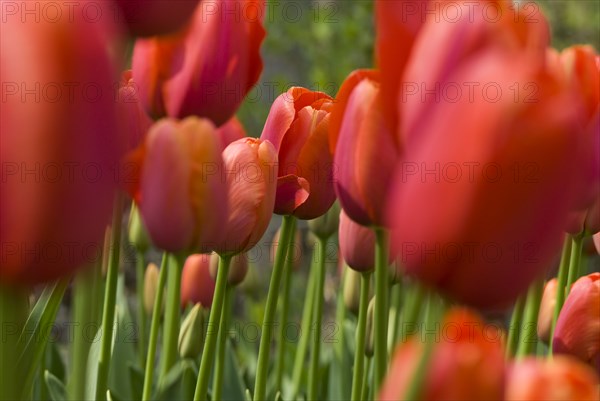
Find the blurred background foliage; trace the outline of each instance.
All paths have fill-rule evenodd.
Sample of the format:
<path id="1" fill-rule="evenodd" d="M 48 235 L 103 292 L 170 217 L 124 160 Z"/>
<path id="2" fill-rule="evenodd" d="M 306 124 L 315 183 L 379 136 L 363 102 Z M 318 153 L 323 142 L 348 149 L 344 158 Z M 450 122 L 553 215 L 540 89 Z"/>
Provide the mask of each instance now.
<path id="1" fill-rule="evenodd" d="M 334 96 L 347 74 L 355 69 L 373 66 L 373 47 L 375 36 L 373 10 L 374 0 L 271 0 L 267 2 L 264 18 L 267 35 L 262 48 L 264 70 L 259 82 L 249 95 L 238 114 L 250 136 L 259 136 L 271 104 L 277 95 L 294 85 L 304 86 L 314 90 L 320 90 Z M 532 12 L 540 7 L 550 22 L 552 29 L 553 46 L 562 49 L 576 43 L 588 43 L 600 50 L 600 0 L 540 0 L 536 3 L 526 0 L 518 3 Z"/>

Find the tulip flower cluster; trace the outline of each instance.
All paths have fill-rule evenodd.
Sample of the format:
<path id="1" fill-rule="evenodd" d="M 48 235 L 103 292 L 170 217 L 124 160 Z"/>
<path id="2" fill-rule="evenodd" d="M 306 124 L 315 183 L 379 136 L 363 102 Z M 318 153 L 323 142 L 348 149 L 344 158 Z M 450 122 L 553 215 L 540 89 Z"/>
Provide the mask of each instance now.
<path id="1" fill-rule="evenodd" d="M 0 122 L 2 189 L 0 200 L 0 400 L 84 399 L 295 400 L 600 400 L 600 272 L 592 241 L 600 254 L 600 56 L 591 45 L 575 45 L 559 51 L 551 47 L 549 22 L 538 8 L 517 7 L 511 0 L 481 0 L 461 3 L 430 0 L 374 1 L 375 41 L 373 66 L 349 71 L 335 94 L 294 85 L 273 99 L 261 131 L 247 130 L 235 114 L 262 73 L 265 3 L 253 0 L 105 0 L 102 4 L 81 0 L 85 6 L 118 16 L 91 21 L 86 13 L 55 20 L 21 18 L 14 2 L 2 1 L 1 72 L 3 102 Z M 73 316 L 68 340 L 51 341 L 48 328 L 61 326 L 64 312 Z M 73 2 L 38 0 L 40 10 L 72 6 Z M 52 97 L 52 90 L 72 89 L 74 82 L 87 88 Z M 476 9 L 496 9 L 496 20 Z M 458 13 L 449 19 L 448 6 Z"/>

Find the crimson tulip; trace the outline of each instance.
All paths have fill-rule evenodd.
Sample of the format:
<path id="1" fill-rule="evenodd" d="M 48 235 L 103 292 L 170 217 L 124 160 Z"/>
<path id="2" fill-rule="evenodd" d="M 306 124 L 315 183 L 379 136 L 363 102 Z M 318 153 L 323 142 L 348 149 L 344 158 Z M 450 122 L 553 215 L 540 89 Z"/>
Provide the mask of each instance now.
<path id="1" fill-rule="evenodd" d="M 254 138 L 244 138 L 231 143 L 223 152 L 224 165 L 228 190 L 228 203 L 230 207 L 229 213 L 220 222 L 220 227 L 225 233 L 222 240 L 217 242 L 214 250 L 221 255 L 242 253 L 248 251 L 260 240 L 267 228 L 271 217 L 275 200 L 277 169 L 277 154 L 273 146 L 270 142 Z"/>
<path id="2" fill-rule="evenodd" d="M 291 214 L 302 219 L 313 219 L 322 215 L 330 208 L 335 200 L 333 185 L 333 156 L 328 145 L 329 114 L 333 100 L 325 93 L 312 91 L 299 87 L 292 87 L 274 101 L 260 139 L 269 140 L 278 152 L 278 169 L 277 192 L 274 212 L 278 214 Z"/>
<path id="3" fill-rule="evenodd" d="M 560 354 L 564 353 L 573 355 L 583 361 L 592 364 L 600 374 L 600 273 L 596 272 L 580 278 L 573 285 L 559 315 L 556 325 L 553 341 L 553 351 Z"/>
<path id="4" fill-rule="evenodd" d="M 193 115 L 209 118 L 219 127 L 233 116 L 247 93 L 257 81 L 262 70 L 262 63 L 259 51 L 265 32 L 262 25 L 263 3 L 253 0 L 219 0 L 197 7 L 186 28 L 169 35 L 136 40 L 132 63 L 133 77 L 139 86 L 141 99 L 149 113 L 155 117 L 167 116 L 181 118 Z"/>
<path id="5" fill-rule="evenodd" d="M 114 28 L 106 18 L 93 22 L 76 12 L 71 18 L 49 19 L 22 18 L 20 13 L 10 15 L 2 2 L 3 14 L 0 63 L 3 99 L 0 120 L 2 187 L 0 199 L 0 243 L 2 248 L 0 266 L 0 282 L 34 284 L 49 281 L 70 273 L 80 266 L 93 264 L 100 257 L 105 226 L 109 223 L 117 181 L 114 174 L 123 151 L 120 140 L 120 131 L 113 94 L 113 85 L 118 76 L 107 43 L 117 44 Z M 67 7 L 64 1 L 38 1 L 36 7 Z M 85 0 L 79 3 L 84 7 L 91 3 Z"/>
<path id="6" fill-rule="evenodd" d="M 131 154 L 130 160 L 139 166 L 139 177 L 129 189 L 136 200 L 144 222 L 154 245 L 170 252 L 188 251 L 211 252 L 213 245 L 221 239 L 224 233 L 223 224 L 228 214 L 227 185 L 221 178 L 221 174 L 224 169 L 220 140 L 215 127 L 209 120 L 190 117 L 182 121 L 163 119 L 152 126 L 144 144 Z"/>
<path id="7" fill-rule="evenodd" d="M 504 360 L 498 327 L 487 325 L 475 314 L 467 310 L 456 308 L 449 311 L 443 321 L 428 361 L 421 392 L 418 399 L 424 400 L 503 400 L 504 370 Z M 423 355 L 423 343 L 414 337 L 407 342 L 399 344 L 392 358 L 390 368 L 377 399 L 382 400 L 403 400 L 416 373 L 417 368 Z M 427 336 L 432 336 L 431 328 L 425 328 Z"/>
<path id="8" fill-rule="evenodd" d="M 149 1 L 137 0 L 116 0 L 118 8 L 117 18 L 124 21 L 127 26 L 131 34 L 137 36 L 142 36 L 163 35 L 174 31 L 180 28 L 188 21 L 194 10 L 199 4 L 201 0 L 153 0 Z"/>
<path id="9" fill-rule="evenodd" d="M 182 308 L 184 308 L 189 304 L 193 305 L 200 303 L 205 308 L 209 310 L 212 304 L 215 287 L 215 282 L 210 273 L 210 260 L 211 256 L 208 254 L 193 254 L 188 256 L 183 266 L 181 284 L 181 291 L 180 295 Z"/>

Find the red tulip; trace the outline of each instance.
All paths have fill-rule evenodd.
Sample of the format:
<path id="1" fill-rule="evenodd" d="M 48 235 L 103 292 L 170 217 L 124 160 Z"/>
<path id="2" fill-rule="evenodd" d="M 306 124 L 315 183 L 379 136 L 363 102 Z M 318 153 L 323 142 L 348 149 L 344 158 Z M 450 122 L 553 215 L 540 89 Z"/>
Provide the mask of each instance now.
<path id="1" fill-rule="evenodd" d="M 235 141 L 247 137 L 246 133 L 240 121 L 235 116 L 228 120 L 225 124 L 218 128 L 217 132 L 219 137 L 221 141 L 222 151 L 230 144 Z"/>
<path id="2" fill-rule="evenodd" d="M 140 177 L 131 189 L 135 198 L 147 229 L 154 245 L 169 252 L 188 251 L 210 252 L 213 245 L 221 239 L 224 233 L 223 224 L 228 215 L 227 184 L 220 178 L 224 167 L 221 155 L 221 145 L 214 126 L 209 120 L 190 117 L 182 121 L 168 119 L 160 120 L 150 130 L 143 146 L 132 155 L 131 160 L 139 165 Z"/>
<path id="3" fill-rule="evenodd" d="M 181 305 L 183 309 L 189 304 L 194 305 L 199 302 L 205 308 L 209 309 L 212 304 L 215 287 L 215 282 L 211 276 L 209 269 L 211 256 L 208 254 L 194 254 L 187 257 L 183 267 L 181 283 Z"/>
<path id="4" fill-rule="evenodd" d="M 0 198 L 0 241 L 1 245 L 0 282 L 33 284 L 53 280 L 71 272 L 79 266 L 92 264 L 100 257 L 105 226 L 109 223 L 117 181 L 113 175 L 122 152 L 112 86 L 118 76 L 114 69 L 107 43 L 115 44 L 114 30 L 106 18 L 91 23 L 78 12 L 70 19 L 64 16 L 58 20 L 21 18 L 21 13 L 11 14 L 3 7 L 10 2 L 3 2 L 0 66 L 3 97 L 0 116 L 0 157 L 2 168 L 2 188 Z M 69 8 L 65 1 L 40 1 L 35 3 L 40 10 L 48 6 Z M 14 3 L 15 7 L 26 7 L 25 3 Z M 80 7 L 88 6 L 88 1 L 81 1 Z"/>
<path id="5" fill-rule="evenodd" d="M 192 115 L 209 118 L 219 127 L 232 117 L 248 92 L 257 81 L 262 70 L 262 64 L 259 49 L 265 34 L 262 24 L 263 3 L 253 0 L 221 0 L 197 7 L 190 23 L 186 28 L 172 35 L 136 40 L 132 63 L 134 81 L 140 85 L 140 97 L 151 115 L 183 118 Z"/>
<path id="6" fill-rule="evenodd" d="M 384 225 L 383 211 L 385 202 L 391 182 L 394 167 L 400 154 L 401 145 L 394 128 L 382 113 L 382 98 L 380 94 L 379 73 L 376 71 L 356 70 L 346 79 L 339 90 L 332 112 L 330 128 L 330 144 L 335 148 L 334 167 L 335 189 L 341 205 L 349 217 L 356 222 L 363 225 Z"/>
<path id="7" fill-rule="evenodd" d="M 125 136 L 126 147 L 129 151 L 140 145 L 143 141 L 145 136 L 152 125 L 153 121 L 145 111 L 138 97 L 138 87 L 131 77 L 131 70 L 128 70 L 123 73 L 117 99 L 120 116 L 122 122 Z"/>
<path id="8" fill-rule="evenodd" d="M 599 401 L 599 385 L 598 378 L 592 369 L 574 359 L 563 356 L 557 356 L 546 360 L 531 358 L 514 362 L 508 370 L 507 377 L 505 401 L 569 401 L 573 400 L 590 401 Z"/>
<path id="9" fill-rule="evenodd" d="M 119 7 L 117 17 L 125 22 L 132 35 L 139 36 L 163 35 L 174 31 L 180 28 L 188 21 L 194 10 L 200 2 L 200 0 L 153 0 L 149 1 L 133 0 L 116 0 L 118 7 Z"/>
<path id="10" fill-rule="evenodd" d="M 329 209 L 335 200 L 332 178 L 332 156 L 328 144 L 329 113 L 333 100 L 323 92 L 313 92 L 301 87 L 292 87 L 285 93 L 279 96 L 273 104 L 261 135 L 261 139 L 270 141 L 278 152 L 279 165 L 278 169 L 277 192 L 274 212 L 278 214 L 291 214 L 302 219 L 313 219 L 322 215 Z"/>
<path id="11" fill-rule="evenodd" d="M 218 254 L 235 254 L 245 252 L 252 248 L 260 239 L 266 230 L 270 221 L 275 200 L 277 157 L 276 151 L 270 142 L 252 138 L 244 138 L 231 143 L 223 153 L 228 191 L 228 202 L 230 206 L 229 216 L 222 220 L 220 226 L 225 232 L 223 240 L 218 241 L 214 249 Z"/>
<path id="12" fill-rule="evenodd" d="M 540 339 L 546 343 L 549 343 L 553 316 L 556 304 L 557 288 L 558 282 L 555 277 L 546 283 L 543 294 L 538 315 L 537 326 L 537 334 Z"/>
<path id="13" fill-rule="evenodd" d="M 564 304 L 557 321 L 553 341 L 553 352 L 558 353 L 564 353 L 573 355 L 585 362 L 592 364 L 600 374 L 600 273 L 593 273 L 579 279 L 574 283 Z"/>
<path id="14" fill-rule="evenodd" d="M 504 360 L 498 327 L 487 325 L 476 315 L 466 310 L 457 308 L 449 311 L 439 329 L 428 364 L 419 400 L 503 400 Z M 382 400 L 405 400 L 408 389 L 423 355 L 423 344 L 413 337 L 406 343 L 399 344 L 392 359 L 390 367 L 377 399 Z M 420 336 L 433 336 L 432 327 L 427 327 L 427 333 Z"/>
<path id="15" fill-rule="evenodd" d="M 419 139 L 405 144 L 405 155 L 397 170 L 394 186 L 388 205 L 390 224 L 398 228 L 402 251 L 402 264 L 408 272 L 433 285 L 460 301 L 486 308 L 502 308 L 507 306 L 547 269 L 560 245 L 567 214 L 578 196 L 579 183 L 576 177 L 581 166 L 578 157 L 584 138 L 574 135 L 581 114 L 579 104 L 568 89 L 554 78 L 530 63 L 528 58 L 519 59 L 520 52 L 511 52 L 491 46 L 446 79 L 460 86 L 468 82 L 487 83 L 493 82 L 497 89 L 496 96 L 475 91 L 474 97 L 462 96 L 455 101 L 439 103 L 417 127 L 414 137 Z M 536 89 L 535 98 L 529 99 L 531 93 L 522 91 L 517 98 L 510 88 L 525 88 L 527 84 Z"/>

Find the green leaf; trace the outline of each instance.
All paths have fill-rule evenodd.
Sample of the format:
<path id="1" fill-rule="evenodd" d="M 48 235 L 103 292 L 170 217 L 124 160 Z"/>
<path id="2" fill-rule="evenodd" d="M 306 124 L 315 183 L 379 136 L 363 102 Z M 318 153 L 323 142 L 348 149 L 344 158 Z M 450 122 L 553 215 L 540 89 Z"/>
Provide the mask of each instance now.
<path id="1" fill-rule="evenodd" d="M 244 399 L 244 390 L 246 387 L 240 374 L 240 367 L 236 359 L 232 346 L 231 341 L 227 341 L 226 343 L 225 358 L 223 391 L 222 392 L 223 400 L 235 400 L 235 401 Z"/>
<path id="2" fill-rule="evenodd" d="M 47 370 L 45 370 L 44 375 L 44 379 L 50 396 L 53 401 L 63 401 L 67 400 L 67 393 L 65 385 L 60 381 L 57 377 Z"/>
<path id="3" fill-rule="evenodd" d="M 171 369 L 159 384 L 155 400 L 173 400 L 192 399 L 195 391 L 196 381 L 198 370 L 194 361 L 189 359 L 179 360 Z"/>
<path id="4" fill-rule="evenodd" d="M 252 395 L 250 391 L 250 389 L 246 389 L 244 395 L 244 397 L 245 401 L 253 401 L 252 399 Z"/>
<path id="5" fill-rule="evenodd" d="M 133 362 L 128 362 L 129 374 L 129 378 L 131 383 L 132 395 L 132 399 L 138 400 L 142 398 L 144 376 L 144 372 L 137 364 Z"/>
<path id="6" fill-rule="evenodd" d="M 63 296 L 68 285 L 68 280 L 61 280 L 53 285 L 46 287 L 30 314 L 25 324 L 18 341 L 19 348 L 21 351 L 16 367 L 17 371 L 24 375 L 24 381 L 20 384 L 25 392 L 31 391 L 34 376 L 44 354 L 44 351 L 48 342 L 49 335 L 48 331 L 51 329 L 62 300 Z"/>

